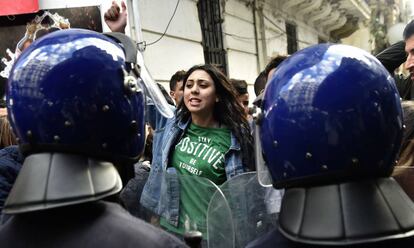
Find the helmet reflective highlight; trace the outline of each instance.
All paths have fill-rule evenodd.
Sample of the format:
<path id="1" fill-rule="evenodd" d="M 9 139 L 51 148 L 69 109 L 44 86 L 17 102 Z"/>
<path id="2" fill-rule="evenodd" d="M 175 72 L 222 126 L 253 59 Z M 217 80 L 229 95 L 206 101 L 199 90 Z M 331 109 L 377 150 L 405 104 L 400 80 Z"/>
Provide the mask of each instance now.
<path id="1" fill-rule="evenodd" d="M 263 103 L 263 120 L 261 124 L 261 143 L 265 159 L 276 187 L 296 186 L 306 184 L 316 184 L 350 178 L 384 176 L 391 172 L 399 149 L 402 135 L 402 111 L 398 92 L 391 76 L 375 57 L 360 49 L 344 45 L 320 44 L 302 50 L 294 54 L 281 64 L 266 88 Z"/>

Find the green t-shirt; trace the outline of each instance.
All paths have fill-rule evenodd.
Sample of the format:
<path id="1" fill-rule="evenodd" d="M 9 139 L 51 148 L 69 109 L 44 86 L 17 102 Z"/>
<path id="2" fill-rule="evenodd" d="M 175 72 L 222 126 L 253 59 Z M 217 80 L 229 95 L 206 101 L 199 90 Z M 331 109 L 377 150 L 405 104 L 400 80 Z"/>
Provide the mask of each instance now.
<path id="1" fill-rule="evenodd" d="M 191 175 L 206 178 L 219 185 L 226 181 L 226 177 L 224 161 L 225 153 L 229 150 L 231 142 L 231 137 L 230 130 L 226 128 L 206 128 L 191 124 L 184 136 L 176 146 L 172 155 L 171 164 L 181 175 Z M 184 177 L 180 182 L 180 215 L 178 228 L 171 225 L 162 217 L 160 225 L 172 232 L 183 234 L 185 231 L 185 222 L 187 221 L 192 229 L 196 228 L 204 234 L 206 233 L 205 215 L 209 201 L 215 189 L 207 181 L 199 180 L 195 183 L 192 177 Z"/>

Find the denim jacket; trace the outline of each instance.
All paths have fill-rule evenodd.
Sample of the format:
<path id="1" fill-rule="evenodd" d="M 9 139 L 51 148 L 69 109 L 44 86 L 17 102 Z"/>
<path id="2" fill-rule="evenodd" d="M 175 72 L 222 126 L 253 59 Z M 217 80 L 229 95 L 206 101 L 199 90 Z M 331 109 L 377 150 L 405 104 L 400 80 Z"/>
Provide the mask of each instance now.
<path id="1" fill-rule="evenodd" d="M 150 174 L 148 179 L 144 187 L 140 201 L 141 205 L 159 216 L 163 216 L 171 225 L 177 226 L 179 222 L 179 217 L 180 193 L 178 180 L 175 168 L 169 166 L 169 159 L 170 153 L 178 142 L 183 136 L 192 120 L 176 123 L 176 117 L 168 119 L 162 116 L 156 109 L 154 105 L 147 105 L 147 119 L 155 131 L 153 141 L 153 156 Z M 242 164 L 242 157 L 240 145 L 232 132 L 231 134 L 231 144 L 229 149 L 225 155 L 225 170 L 227 179 L 242 173 L 246 171 Z"/>

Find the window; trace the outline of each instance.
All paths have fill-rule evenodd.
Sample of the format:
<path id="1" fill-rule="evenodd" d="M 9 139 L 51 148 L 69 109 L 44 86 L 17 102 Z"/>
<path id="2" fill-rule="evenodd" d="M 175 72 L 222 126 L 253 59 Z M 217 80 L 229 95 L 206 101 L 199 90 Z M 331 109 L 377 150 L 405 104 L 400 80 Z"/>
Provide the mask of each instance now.
<path id="1" fill-rule="evenodd" d="M 287 50 L 288 54 L 292 54 L 298 50 L 297 38 L 296 25 L 286 22 L 286 26 L 287 44 Z"/>
<path id="2" fill-rule="evenodd" d="M 223 21 L 221 17 L 220 4 L 220 0 L 198 0 L 198 12 L 201 26 L 202 34 L 202 42 L 204 53 L 205 63 L 216 65 L 223 73 L 227 74 L 226 52 L 223 47 L 222 27 L 221 25 Z"/>

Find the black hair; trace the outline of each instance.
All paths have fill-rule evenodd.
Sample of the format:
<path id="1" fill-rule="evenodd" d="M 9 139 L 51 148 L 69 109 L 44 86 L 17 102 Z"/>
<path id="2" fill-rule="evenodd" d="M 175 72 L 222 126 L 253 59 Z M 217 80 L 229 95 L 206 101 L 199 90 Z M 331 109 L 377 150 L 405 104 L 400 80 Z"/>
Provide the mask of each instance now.
<path id="1" fill-rule="evenodd" d="M 247 88 L 247 82 L 245 80 L 233 79 L 229 79 L 231 83 L 235 89 L 237 91 L 238 95 L 242 95 L 248 93 Z"/>
<path id="2" fill-rule="evenodd" d="M 186 73 L 184 70 L 180 70 L 176 72 L 171 78 L 169 84 L 170 90 L 173 91 L 175 90 L 177 82 L 185 80 L 184 79 L 184 75 L 185 77 Z"/>
<path id="3" fill-rule="evenodd" d="M 412 20 L 412 21 L 408 23 L 405 27 L 403 32 L 403 36 L 404 40 L 405 40 L 409 39 L 413 34 L 414 36 L 414 20 Z"/>
<path id="4" fill-rule="evenodd" d="M 264 73 L 266 77 L 266 81 L 268 77 L 271 70 L 275 68 L 287 58 L 287 56 L 284 56 L 280 55 L 271 59 L 269 63 L 266 66 L 264 70 Z"/>
<path id="5" fill-rule="evenodd" d="M 208 64 L 198 65 L 194 66 L 188 70 L 183 81 L 183 86 L 186 85 L 188 77 L 196 70 L 202 70 L 209 74 L 213 81 L 216 89 L 216 94 L 220 100 L 215 105 L 213 114 L 216 121 L 227 126 L 234 135 L 241 146 L 242 160 L 243 165 L 245 169 L 255 170 L 254 157 L 252 156 L 253 152 L 253 138 L 251 134 L 249 125 L 243 108 L 237 99 L 237 93 L 236 91 L 226 76 L 215 66 Z M 185 105 L 184 101 L 181 101 L 176 110 L 177 121 L 185 121 L 190 118 L 191 114 Z"/>

